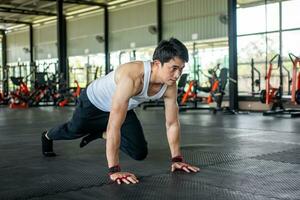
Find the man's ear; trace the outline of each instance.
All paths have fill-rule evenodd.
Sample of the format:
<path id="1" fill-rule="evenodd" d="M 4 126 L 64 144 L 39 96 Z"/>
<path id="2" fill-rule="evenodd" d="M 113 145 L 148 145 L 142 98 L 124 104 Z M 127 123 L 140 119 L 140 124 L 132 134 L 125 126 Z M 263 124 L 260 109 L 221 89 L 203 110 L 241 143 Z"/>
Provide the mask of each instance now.
<path id="1" fill-rule="evenodd" d="M 154 60 L 153 62 L 160 67 L 162 67 L 162 65 L 160 61 L 158 60 Z"/>

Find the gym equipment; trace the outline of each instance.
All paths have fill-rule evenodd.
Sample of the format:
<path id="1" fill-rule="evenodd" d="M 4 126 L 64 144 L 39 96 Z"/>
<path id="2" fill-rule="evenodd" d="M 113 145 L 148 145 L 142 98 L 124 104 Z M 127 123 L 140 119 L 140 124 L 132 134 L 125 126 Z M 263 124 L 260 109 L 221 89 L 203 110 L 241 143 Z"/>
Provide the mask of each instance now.
<path id="1" fill-rule="evenodd" d="M 0 105 L 7 105 L 8 104 L 9 98 L 5 96 L 1 91 L 0 94 Z"/>
<path id="2" fill-rule="evenodd" d="M 300 70 L 298 73 L 298 71 L 300 67 L 300 58 L 296 56 L 291 53 L 289 53 L 290 60 L 291 60 L 293 64 L 292 75 L 291 84 L 292 88 L 291 95 L 291 102 L 299 105 L 300 103 Z"/>
<path id="3" fill-rule="evenodd" d="M 178 105 L 181 99 L 184 94 L 184 89 L 187 83 L 188 74 L 182 74 L 178 82 L 178 86 L 177 84 L 178 90 L 177 95 L 177 99 Z M 143 103 L 142 107 L 144 111 L 145 110 L 150 107 L 164 107 L 164 102 L 161 98 L 161 100 L 151 101 Z"/>
<path id="4" fill-rule="evenodd" d="M 252 92 L 252 96 L 258 95 L 261 89 L 261 75 L 260 71 L 256 68 L 255 68 L 254 64 L 254 60 L 252 57 L 251 62 L 251 80 Z M 255 77 L 255 73 L 256 71 L 258 77 L 256 80 Z M 256 93 L 255 88 L 256 87 L 258 87 L 258 91 Z"/>
<path id="5" fill-rule="evenodd" d="M 74 81 L 74 82 L 76 85 L 76 87 L 68 88 L 65 92 L 60 94 L 59 99 L 57 101 L 57 105 L 61 107 L 63 107 L 70 104 L 70 102 L 74 102 L 76 106 L 77 102 L 78 104 L 78 99 L 80 95 L 81 89 L 77 80 Z"/>
<path id="6" fill-rule="evenodd" d="M 93 81 L 97 76 L 98 70 L 99 72 L 99 67 L 93 68 L 93 66 L 88 64 L 86 66 L 87 71 L 86 75 L 88 76 L 86 78 L 87 82 L 86 80 L 87 85 Z"/>
<path id="7" fill-rule="evenodd" d="M 260 95 L 260 100 L 262 103 L 266 103 L 268 104 L 271 103 L 272 101 L 272 97 L 273 99 L 275 98 L 274 95 L 277 95 L 277 98 L 282 98 L 283 92 L 283 70 L 286 71 L 288 80 L 288 95 L 292 94 L 291 93 L 290 89 L 291 85 L 291 81 L 290 74 L 289 70 L 283 65 L 282 64 L 278 65 L 279 72 L 280 80 L 280 87 L 281 93 L 277 93 L 277 92 L 279 88 L 274 88 L 270 85 L 270 81 L 272 76 L 272 72 L 274 69 L 272 64 L 273 63 L 271 63 L 268 70 L 268 73 L 266 77 L 266 89 L 268 84 L 269 88 L 269 90 L 268 103 L 267 102 L 266 97 L 267 99 L 267 90 L 261 90 Z M 276 57 L 275 55 L 274 60 Z M 255 83 L 257 81 L 256 79 Z M 272 62 L 272 60 L 270 61 Z M 260 80 L 259 81 L 260 83 Z M 253 85 L 253 82 L 252 83 Z M 252 87 L 253 89 L 253 86 Z"/>
<path id="8" fill-rule="evenodd" d="M 265 83 L 266 85 L 264 90 L 261 90 L 260 101 L 263 103 L 268 104 L 273 103 L 274 109 L 277 107 L 283 108 L 281 100 L 282 98 L 283 79 L 282 74 L 282 67 L 281 58 L 279 54 L 276 54 L 269 62 L 269 69 L 268 67 L 266 78 L 265 76 L 266 81 Z M 272 72 L 274 69 L 278 69 L 280 74 L 280 82 L 278 88 L 273 87 L 270 82 L 271 81 L 272 73 Z M 278 56 L 278 59 L 277 68 L 274 68 L 273 63 L 272 63 Z"/>
<path id="9" fill-rule="evenodd" d="M 163 99 L 161 99 L 153 101 L 151 100 L 142 104 L 143 111 L 144 110 L 148 109 L 146 108 L 160 107 L 164 107 L 164 103 Z"/>
<path id="10" fill-rule="evenodd" d="M 179 111 L 193 110 L 202 109 L 209 109 L 209 107 L 199 107 L 198 104 L 203 101 L 203 97 L 200 97 L 197 95 L 199 91 L 198 88 L 198 81 L 194 80 L 192 80 L 188 82 L 188 87 L 186 91 L 182 91 L 185 92 L 181 95 L 180 95 L 178 99 L 179 103 Z"/>
<path id="11" fill-rule="evenodd" d="M 87 65 L 87 85 L 91 83 L 92 81 L 97 79 L 99 77 L 103 76 L 103 68 L 101 65 L 100 67 L 95 65 Z"/>
<path id="12" fill-rule="evenodd" d="M 19 88 L 13 92 L 10 93 L 11 98 L 10 100 L 9 107 L 12 108 L 27 108 L 30 106 L 38 105 L 46 93 L 46 86 L 44 81 L 38 82 L 40 81 L 36 80 L 35 85 L 35 89 L 32 91 L 30 91 L 26 83 L 24 82 L 23 77 L 10 77 L 14 85 L 19 86 Z"/>
<path id="13" fill-rule="evenodd" d="M 291 80 L 290 72 L 283 64 L 282 67 L 285 72 L 286 70 L 288 82 L 288 95 L 291 95 L 291 90 L 290 92 L 291 84 L 292 81 Z"/>
<path id="14" fill-rule="evenodd" d="M 187 83 L 188 74 L 182 74 L 178 82 L 178 87 L 177 98 L 177 102 L 180 103 L 180 101 L 182 98 L 184 94 L 184 90 Z"/>
<path id="15" fill-rule="evenodd" d="M 292 118 L 296 117 L 300 117 L 300 110 L 294 109 L 285 109 L 283 105 L 283 101 L 282 97 L 283 87 L 282 62 L 281 57 L 278 53 L 270 60 L 269 65 L 269 66 L 266 78 L 266 89 L 261 91 L 261 96 L 260 98 L 261 102 L 267 104 L 267 105 L 272 103 L 272 108 L 268 111 L 263 112 L 263 116 L 274 116 L 283 115 L 288 116 Z M 280 75 L 280 82 L 278 88 L 273 87 L 270 83 L 271 78 L 272 74 L 272 70 L 276 69 L 276 68 L 274 68 L 272 63 L 276 58 L 278 59 L 277 64 L 277 70 L 278 68 L 279 69 Z"/>
<path id="16" fill-rule="evenodd" d="M 120 51 L 119 56 L 119 65 L 120 65 L 127 62 L 134 61 L 136 60 L 136 50 L 131 50 L 133 51 Z"/>
<path id="17" fill-rule="evenodd" d="M 200 109 L 209 109 L 209 107 L 200 107 L 199 108 L 198 103 L 202 102 L 202 98 L 197 96 L 197 94 L 199 90 L 199 71 L 200 69 L 198 52 L 196 49 L 197 42 L 196 44 L 194 41 L 193 46 L 193 54 L 192 52 L 193 58 L 193 68 L 192 73 L 188 75 L 193 79 L 189 81 L 187 90 L 185 92 L 184 89 L 185 85 L 184 82 L 187 83 L 186 78 L 187 80 L 187 76 L 185 77 L 185 81 L 181 83 L 183 84 L 182 89 L 179 96 L 178 97 L 179 110 L 181 111 Z"/>
<path id="18" fill-rule="evenodd" d="M 27 85 L 28 83 L 28 79 L 31 74 L 32 76 L 32 72 L 30 72 L 30 68 L 29 64 L 22 63 L 18 62 L 17 64 L 13 65 L 8 65 L 8 77 L 26 77 L 28 78 L 24 80 Z M 9 86 L 9 90 L 14 90 L 16 89 L 16 85 L 11 82 L 10 82 Z M 29 75 L 28 73 L 29 71 Z"/>
<path id="19" fill-rule="evenodd" d="M 26 108 L 34 106 L 57 105 L 62 107 L 65 106 L 71 102 L 76 102 L 81 90 L 77 81 L 75 80 L 76 87 L 72 88 L 68 88 L 66 83 L 59 80 L 59 75 L 55 74 L 56 70 L 57 63 L 40 63 L 26 77 L 10 77 L 13 84 L 19 88 L 11 92 L 10 95 L 9 108 Z M 27 84 L 29 77 L 34 77 L 33 87 L 29 88 L 28 84 Z"/>
<path id="20" fill-rule="evenodd" d="M 222 110 L 222 107 L 221 109 L 223 99 L 225 92 L 225 88 L 227 84 L 228 78 L 228 69 L 226 68 L 221 68 L 220 70 L 220 64 L 217 64 L 215 67 L 207 71 L 211 75 L 206 75 L 202 72 L 208 79 L 208 82 L 207 82 L 205 87 L 201 86 L 199 86 L 198 82 L 193 80 L 189 82 L 189 85 L 187 89 L 182 96 L 182 97 L 179 104 L 180 106 L 180 111 L 183 111 L 189 109 L 212 109 L 215 114 L 218 110 Z M 213 102 L 217 104 L 215 108 L 207 107 L 199 107 L 197 106 L 198 102 L 209 104 Z M 193 104 L 192 106 L 187 106 L 188 101 L 189 102 Z"/>
<path id="21" fill-rule="evenodd" d="M 228 69 L 226 68 L 222 68 L 220 71 L 218 81 L 219 79 L 218 87 L 212 88 L 211 95 L 212 100 L 216 102 L 217 104 L 215 108 L 213 108 L 213 112 L 215 115 L 217 111 L 221 111 L 222 110 L 222 106 L 223 98 L 225 94 L 225 89 L 229 78 L 228 75 Z"/>

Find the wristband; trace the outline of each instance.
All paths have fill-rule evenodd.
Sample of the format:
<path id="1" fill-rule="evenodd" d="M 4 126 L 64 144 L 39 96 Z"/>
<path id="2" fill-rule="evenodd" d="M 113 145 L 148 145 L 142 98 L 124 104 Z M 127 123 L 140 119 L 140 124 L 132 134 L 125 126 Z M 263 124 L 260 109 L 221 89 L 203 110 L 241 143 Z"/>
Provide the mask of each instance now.
<path id="1" fill-rule="evenodd" d="M 117 172 L 120 172 L 121 170 L 119 163 L 118 165 L 116 165 L 112 167 L 109 168 L 109 175 L 111 175 Z"/>
<path id="2" fill-rule="evenodd" d="M 183 156 L 179 155 L 180 156 L 176 156 L 171 159 L 172 162 L 183 162 Z"/>

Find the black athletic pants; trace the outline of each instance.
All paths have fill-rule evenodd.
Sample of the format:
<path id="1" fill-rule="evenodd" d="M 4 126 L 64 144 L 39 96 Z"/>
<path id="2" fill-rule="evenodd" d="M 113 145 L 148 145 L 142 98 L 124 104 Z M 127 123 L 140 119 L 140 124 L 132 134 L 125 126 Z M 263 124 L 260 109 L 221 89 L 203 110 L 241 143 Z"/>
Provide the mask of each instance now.
<path id="1" fill-rule="evenodd" d="M 49 130 L 47 135 L 50 139 L 57 140 L 67 140 L 79 138 L 89 134 L 96 134 L 100 135 L 106 130 L 108 122 L 109 116 L 109 112 L 104 112 L 97 108 L 92 104 L 88 98 L 85 90 L 80 94 L 78 105 L 77 105 L 72 117 L 71 120 L 66 123 L 60 125 Z M 131 157 L 136 160 L 143 160 L 147 155 L 148 151 L 146 142 L 141 124 L 133 110 L 129 110 L 127 113 L 126 118 L 121 128 L 121 142 L 120 149 Z"/>

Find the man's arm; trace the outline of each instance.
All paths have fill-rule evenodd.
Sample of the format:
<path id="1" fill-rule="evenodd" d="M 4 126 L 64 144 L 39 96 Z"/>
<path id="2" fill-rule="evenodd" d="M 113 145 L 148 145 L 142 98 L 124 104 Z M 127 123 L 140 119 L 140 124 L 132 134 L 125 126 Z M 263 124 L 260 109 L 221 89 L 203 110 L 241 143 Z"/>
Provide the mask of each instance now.
<path id="1" fill-rule="evenodd" d="M 111 169 L 113 167 L 119 166 L 119 151 L 121 136 L 120 130 L 123 123 L 125 119 L 127 112 L 129 99 L 130 99 L 134 91 L 134 82 L 131 78 L 124 75 L 118 82 L 115 93 L 114 93 L 112 101 L 112 106 L 109 118 L 107 129 L 106 152 L 107 159 L 108 163 L 108 167 Z M 138 181 L 134 174 L 129 173 L 125 172 L 121 172 L 117 171 L 110 174 L 110 178 L 114 181 L 117 181 L 119 185 L 123 182 L 128 183 L 137 183 Z"/>
<path id="2" fill-rule="evenodd" d="M 171 155 L 173 157 L 181 155 L 180 148 L 180 126 L 178 114 L 177 95 L 177 88 L 175 84 L 172 86 L 168 87 L 164 97 L 165 106 L 165 110 L 166 126 L 168 142 L 170 147 Z"/>
<path id="3" fill-rule="evenodd" d="M 116 165 L 119 164 L 119 160 L 120 134 L 120 130 L 123 123 L 125 119 L 127 111 L 129 98 L 130 98 L 130 92 L 132 89 L 133 85 L 132 80 L 128 80 L 124 79 L 125 80 L 120 80 L 120 83 L 116 86 L 116 90 L 114 95 L 112 99 L 112 106 L 109 118 L 107 129 L 107 133 L 106 152 L 108 163 L 108 167 L 111 167 Z"/>
<path id="4" fill-rule="evenodd" d="M 171 171 L 175 171 L 176 169 L 183 170 L 189 173 L 190 172 L 198 172 L 200 169 L 197 167 L 191 165 L 184 162 L 180 150 L 180 129 L 179 114 L 179 110 L 177 102 L 177 85 L 175 84 L 173 85 L 168 87 L 164 97 L 165 105 L 165 112 L 166 122 L 167 136 L 170 148 L 172 158 L 172 162 Z"/>

